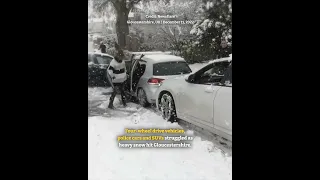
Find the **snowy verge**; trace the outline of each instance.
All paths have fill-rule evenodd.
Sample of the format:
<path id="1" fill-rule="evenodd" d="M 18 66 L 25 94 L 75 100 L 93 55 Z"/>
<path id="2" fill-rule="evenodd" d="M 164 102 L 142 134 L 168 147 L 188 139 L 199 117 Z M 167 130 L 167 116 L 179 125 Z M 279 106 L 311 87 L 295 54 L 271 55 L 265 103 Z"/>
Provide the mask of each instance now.
<path id="1" fill-rule="evenodd" d="M 106 100 L 107 98 L 105 94 L 104 96 L 104 93 L 108 93 L 112 92 L 112 88 L 111 88 L 96 87 L 92 88 L 88 88 L 88 99 L 89 101 L 100 100 Z"/>
<path id="2" fill-rule="evenodd" d="M 223 156 L 219 149 L 215 148 L 212 142 L 206 141 L 202 141 L 200 137 L 195 137 L 192 143 L 192 148 L 187 148 L 181 149 L 177 148 L 149 149 L 140 148 L 134 149 L 123 149 L 118 147 L 117 136 L 124 135 L 124 128 L 131 128 L 137 129 L 144 128 L 157 128 L 161 129 L 176 128 L 182 128 L 177 124 L 163 121 L 161 117 L 149 111 L 140 115 L 140 119 L 138 124 L 133 123 L 130 116 L 122 118 L 112 117 L 114 118 L 96 117 L 90 117 L 88 121 L 88 159 L 89 163 L 88 170 L 89 175 L 88 179 L 108 179 L 123 180 L 130 179 L 134 180 L 147 179 L 152 180 L 173 179 L 171 180 L 182 179 L 189 180 L 200 179 L 204 180 L 221 179 L 232 180 L 232 158 Z M 187 133 L 192 136 L 192 130 Z"/>

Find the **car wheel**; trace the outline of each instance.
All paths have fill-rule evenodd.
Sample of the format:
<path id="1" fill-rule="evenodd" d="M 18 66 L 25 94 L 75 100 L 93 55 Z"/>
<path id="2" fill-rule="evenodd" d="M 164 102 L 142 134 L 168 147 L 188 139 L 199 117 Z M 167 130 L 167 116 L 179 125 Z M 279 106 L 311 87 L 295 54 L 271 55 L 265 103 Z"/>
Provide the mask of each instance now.
<path id="1" fill-rule="evenodd" d="M 160 100 L 159 105 L 162 116 L 166 121 L 175 122 L 177 121 L 176 117 L 176 113 L 174 101 L 172 96 L 168 93 L 164 93 L 161 97 Z"/>
<path id="2" fill-rule="evenodd" d="M 144 90 L 141 88 L 139 88 L 137 97 L 138 99 L 139 104 L 144 107 L 148 106 L 149 104 L 147 100 L 146 94 Z"/>

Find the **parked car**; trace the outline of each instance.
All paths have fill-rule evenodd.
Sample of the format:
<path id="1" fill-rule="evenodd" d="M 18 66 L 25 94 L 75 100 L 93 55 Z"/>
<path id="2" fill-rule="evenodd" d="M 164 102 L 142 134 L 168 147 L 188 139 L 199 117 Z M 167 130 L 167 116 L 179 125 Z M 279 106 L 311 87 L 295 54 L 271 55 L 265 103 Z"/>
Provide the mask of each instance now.
<path id="1" fill-rule="evenodd" d="M 104 86 L 110 86 L 109 80 L 108 82 L 107 80 L 107 69 L 112 59 L 114 59 L 114 57 L 108 54 L 93 52 L 88 52 L 88 86 L 95 86 L 99 87 Z"/>
<path id="2" fill-rule="evenodd" d="M 155 94 L 160 84 L 163 80 L 180 76 L 191 73 L 192 72 L 190 68 L 184 59 L 180 57 L 172 55 L 168 52 L 131 52 L 131 60 L 126 62 L 127 68 L 128 78 L 126 86 L 126 91 L 129 96 L 134 98 L 138 100 L 139 104 L 145 107 L 156 102 Z"/>
<path id="3" fill-rule="evenodd" d="M 170 121 L 175 121 L 181 119 L 211 132 L 232 141 L 232 57 L 228 57 L 212 61 L 207 65 L 196 72 L 193 73 L 184 77 L 176 78 L 163 81 L 156 93 L 156 104 L 164 119 Z"/>

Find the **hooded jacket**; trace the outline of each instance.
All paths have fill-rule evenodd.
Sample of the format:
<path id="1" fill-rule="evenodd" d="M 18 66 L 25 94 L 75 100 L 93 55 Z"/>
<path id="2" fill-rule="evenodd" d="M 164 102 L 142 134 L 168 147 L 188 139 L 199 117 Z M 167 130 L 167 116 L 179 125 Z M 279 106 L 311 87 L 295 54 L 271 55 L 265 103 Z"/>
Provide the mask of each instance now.
<path id="1" fill-rule="evenodd" d="M 108 68 L 108 72 L 112 79 L 112 83 L 122 83 L 127 80 L 126 69 L 125 63 L 122 59 L 121 62 L 119 62 L 114 59 L 113 59 L 110 64 Z"/>

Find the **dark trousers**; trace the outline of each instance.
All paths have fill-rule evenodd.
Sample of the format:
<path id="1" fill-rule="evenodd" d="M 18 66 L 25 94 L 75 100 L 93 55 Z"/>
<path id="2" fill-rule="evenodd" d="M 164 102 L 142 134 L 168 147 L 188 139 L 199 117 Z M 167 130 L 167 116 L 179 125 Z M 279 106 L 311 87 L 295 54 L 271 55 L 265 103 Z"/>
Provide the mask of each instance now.
<path id="1" fill-rule="evenodd" d="M 121 98 L 123 105 L 126 105 L 126 99 L 124 89 L 124 84 L 126 83 L 113 83 L 114 87 L 113 92 L 110 98 L 109 102 L 109 106 L 113 106 L 113 102 L 115 97 L 117 94 L 118 93 L 120 92 L 121 96 Z"/>

